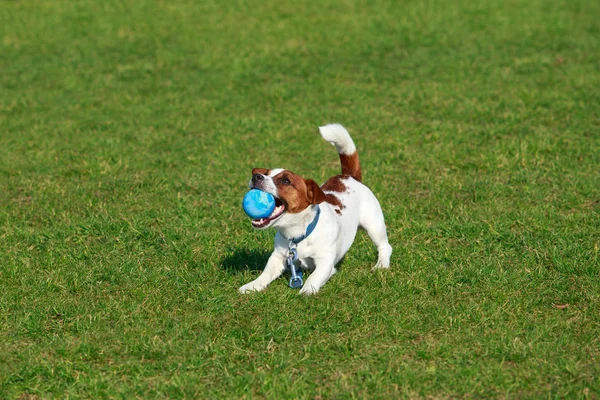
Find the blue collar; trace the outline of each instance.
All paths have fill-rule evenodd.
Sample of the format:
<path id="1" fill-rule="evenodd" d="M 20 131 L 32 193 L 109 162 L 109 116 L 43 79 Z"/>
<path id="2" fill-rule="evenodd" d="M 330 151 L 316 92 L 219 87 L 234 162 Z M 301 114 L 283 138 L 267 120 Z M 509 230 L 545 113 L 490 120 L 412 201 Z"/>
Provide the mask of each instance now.
<path id="1" fill-rule="evenodd" d="M 290 238 L 290 242 L 296 245 L 298 244 L 311 234 L 314 230 L 319 220 L 320 214 L 320 208 L 317 204 L 317 210 L 316 215 L 313 220 L 307 227 L 306 231 L 304 234 L 294 238 Z"/>

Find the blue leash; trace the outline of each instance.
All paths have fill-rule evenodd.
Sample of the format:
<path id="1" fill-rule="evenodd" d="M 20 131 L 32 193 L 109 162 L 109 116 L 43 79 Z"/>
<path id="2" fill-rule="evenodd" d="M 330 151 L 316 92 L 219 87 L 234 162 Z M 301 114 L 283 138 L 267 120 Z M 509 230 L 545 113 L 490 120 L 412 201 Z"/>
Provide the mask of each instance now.
<path id="1" fill-rule="evenodd" d="M 287 261 L 286 259 L 287 266 L 290 270 L 291 276 L 289 283 L 289 287 L 293 289 L 299 289 L 303 286 L 302 271 L 299 267 L 296 271 L 296 267 L 295 262 L 299 259 L 297 250 L 296 246 L 313 232 L 318 222 L 320 215 L 320 208 L 317 204 L 317 212 L 315 217 L 311 223 L 307 227 L 306 232 L 302 235 L 295 238 L 289 239 L 289 251 Z"/>

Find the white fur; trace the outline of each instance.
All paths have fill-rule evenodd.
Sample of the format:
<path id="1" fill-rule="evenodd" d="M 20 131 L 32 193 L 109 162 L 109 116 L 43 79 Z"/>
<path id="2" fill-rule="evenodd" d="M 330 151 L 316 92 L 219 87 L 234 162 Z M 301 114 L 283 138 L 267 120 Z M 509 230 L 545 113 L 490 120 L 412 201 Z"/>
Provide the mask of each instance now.
<path id="1" fill-rule="evenodd" d="M 284 169 L 282 168 L 278 168 L 270 170 L 268 176 L 272 177 L 275 176 L 284 171 Z"/>
<path id="2" fill-rule="evenodd" d="M 339 154 L 350 155 L 356 152 L 356 147 L 348 132 L 342 125 L 338 124 L 329 124 L 318 128 L 323 139 L 335 146 Z"/>
<path id="3" fill-rule="evenodd" d="M 335 267 L 352 245 L 358 228 L 364 228 L 378 249 L 378 260 L 373 268 L 389 268 L 392 249 L 388 242 L 384 218 L 379 202 L 369 188 L 350 176 L 342 180 L 347 189 L 343 193 L 327 192 L 336 195 L 344 206 L 341 210 L 341 214 L 336 213 L 337 206 L 324 202 L 318 205 L 321 210 L 320 218 L 312 234 L 298 244 L 297 249 L 302 268 L 311 272 L 299 293 L 308 295 L 317 293 L 336 271 Z M 316 215 L 316 204 L 299 213 L 293 214 L 285 212 L 269 225 L 278 229 L 275 239 L 274 249 L 261 275 L 253 281 L 239 288 L 239 292 L 244 293 L 263 290 L 284 272 L 286 267 L 285 261 L 288 254 L 289 238 L 297 237 L 303 234 Z M 320 129 L 323 137 L 334 142 L 339 151 L 349 151 L 354 145 L 347 132 L 341 125 L 329 125 Z"/>

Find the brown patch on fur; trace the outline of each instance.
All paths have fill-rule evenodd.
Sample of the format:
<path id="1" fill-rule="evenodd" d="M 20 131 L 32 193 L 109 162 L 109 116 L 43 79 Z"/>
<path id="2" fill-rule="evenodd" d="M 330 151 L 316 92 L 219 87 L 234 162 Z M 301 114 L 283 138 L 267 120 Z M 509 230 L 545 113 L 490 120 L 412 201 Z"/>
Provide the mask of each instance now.
<path id="1" fill-rule="evenodd" d="M 343 204 L 339 199 L 339 198 L 332 194 L 326 194 L 326 202 L 330 204 L 335 207 L 334 210 L 337 214 L 341 215 L 343 213 L 340 211 L 346 207 Z"/>
<path id="2" fill-rule="evenodd" d="M 353 153 L 349 155 L 343 154 L 339 154 L 341 164 L 342 168 L 342 175 L 347 175 L 351 176 L 357 180 L 357 181 L 362 182 L 362 174 L 357 151 Z"/>
<path id="3" fill-rule="evenodd" d="M 289 171 L 285 170 L 271 178 L 277 189 L 279 198 L 286 206 L 286 211 L 290 213 L 298 213 L 304 210 L 314 204 L 319 204 L 326 201 L 326 196 L 316 182 L 310 179 L 307 180 Z"/>
<path id="4" fill-rule="evenodd" d="M 347 178 L 348 176 L 341 175 L 337 175 L 330 178 L 320 187 L 324 191 L 329 191 L 341 193 L 345 191 L 346 191 L 346 187 L 344 183 L 343 184 L 343 179 Z"/>
<path id="5" fill-rule="evenodd" d="M 346 187 L 342 180 L 349 178 L 349 175 L 338 175 L 328 179 L 320 188 L 324 191 L 341 193 L 346 191 Z M 341 209 L 345 208 L 345 207 L 338 197 L 330 193 L 326 193 L 326 202 L 338 208 L 339 209 L 335 209 L 335 213 L 341 214 Z"/>
<path id="6" fill-rule="evenodd" d="M 326 202 L 334 206 L 339 207 L 339 209 L 341 209 L 345 208 L 345 207 L 338 197 L 332 194 L 326 194 Z"/>

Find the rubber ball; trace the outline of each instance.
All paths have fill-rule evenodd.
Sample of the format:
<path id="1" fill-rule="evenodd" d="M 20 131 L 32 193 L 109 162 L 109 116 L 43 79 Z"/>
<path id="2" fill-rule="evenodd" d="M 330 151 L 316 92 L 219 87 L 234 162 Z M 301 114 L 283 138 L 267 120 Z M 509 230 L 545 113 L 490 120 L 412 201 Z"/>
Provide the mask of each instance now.
<path id="1" fill-rule="evenodd" d="M 271 215 L 275 208 L 275 197 L 269 193 L 256 189 L 252 189 L 247 192 L 243 199 L 242 205 L 245 212 L 250 218 L 257 219 L 266 218 Z"/>

